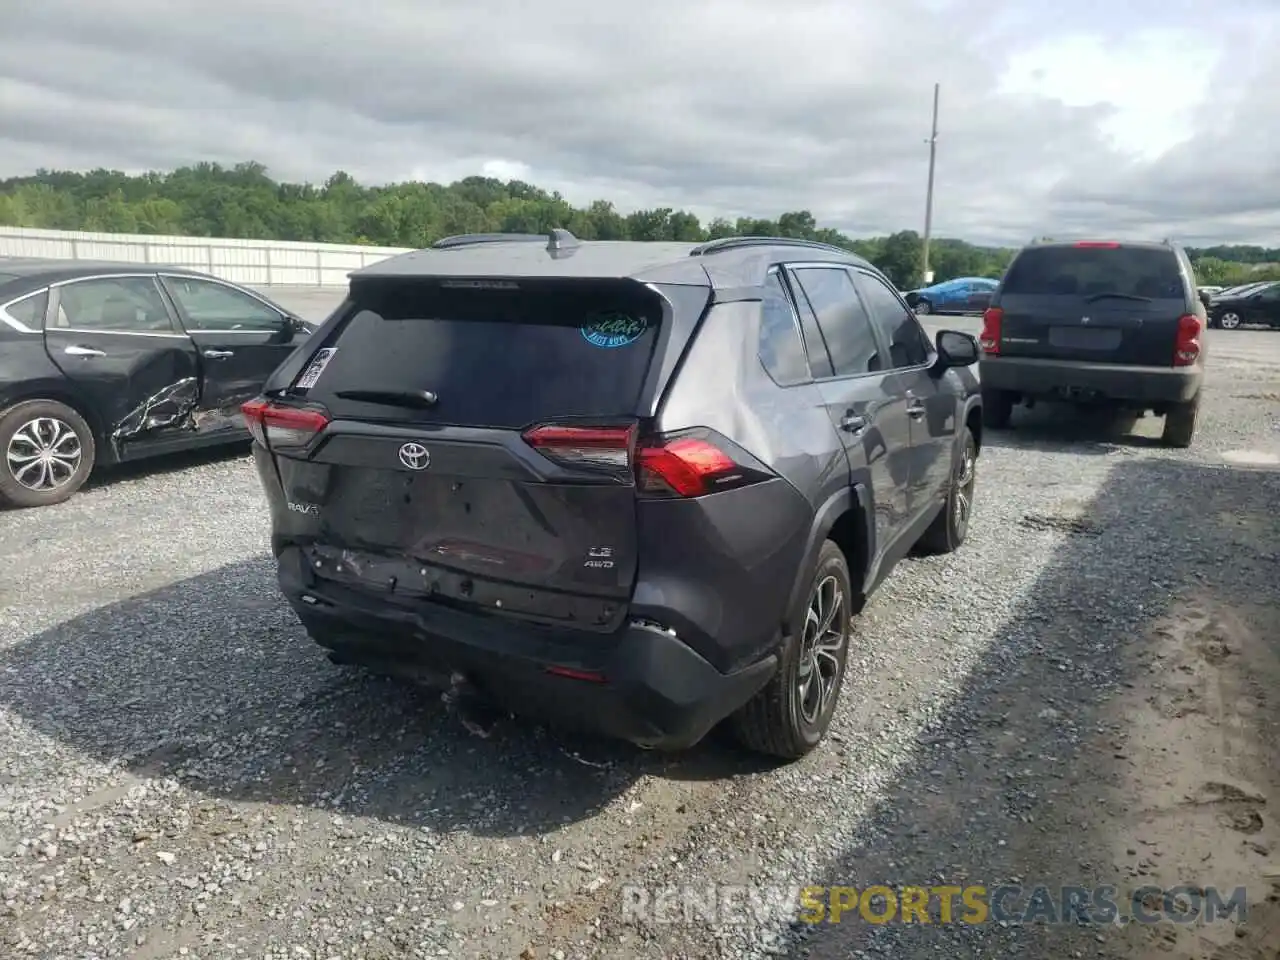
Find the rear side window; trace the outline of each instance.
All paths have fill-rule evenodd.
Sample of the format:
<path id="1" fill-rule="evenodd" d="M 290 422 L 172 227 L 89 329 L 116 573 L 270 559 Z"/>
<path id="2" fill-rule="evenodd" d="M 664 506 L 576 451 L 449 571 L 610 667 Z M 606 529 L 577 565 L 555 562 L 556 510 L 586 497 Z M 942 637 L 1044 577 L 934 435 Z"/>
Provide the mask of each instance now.
<path id="1" fill-rule="evenodd" d="M 794 269 L 794 275 L 812 307 L 832 361 L 835 376 L 850 376 L 883 370 L 883 365 L 871 323 L 858 297 L 850 274 L 843 268 L 806 267 Z"/>
<path id="2" fill-rule="evenodd" d="M 4 312 L 27 328 L 33 330 L 39 330 L 44 324 L 48 301 L 48 290 L 43 290 L 11 303 L 4 308 Z"/>
<path id="3" fill-rule="evenodd" d="M 1002 295 L 1058 295 L 1088 297 L 1103 294 L 1117 294 L 1154 300 L 1186 298 L 1176 253 L 1167 249 L 1132 247 L 1049 247 L 1027 248 L 1015 259 L 1004 280 Z"/>
<path id="4" fill-rule="evenodd" d="M 780 387 L 806 382 L 811 379 L 804 346 L 798 326 L 798 318 L 777 272 L 772 270 L 765 281 L 759 335 L 759 358 L 770 376 Z"/>
<path id="5" fill-rule="evenodd" d="M 335 416 L 414 421 L 514 429 L 555 418 L 608 418 L 634 415 L 653 354 L 661 320 L 661 304 L 653 294 L 633 284 L 583 284 L 536 290 L 448 290 L 427 282 L 394 280 L 352 285 L 350 316 L 329 346 L 333 350 L 306 396 L 326 405 Z M 344 391 L 431 392 L 439 399 L 428 409 L 409 409 L 340 397 Z"/>

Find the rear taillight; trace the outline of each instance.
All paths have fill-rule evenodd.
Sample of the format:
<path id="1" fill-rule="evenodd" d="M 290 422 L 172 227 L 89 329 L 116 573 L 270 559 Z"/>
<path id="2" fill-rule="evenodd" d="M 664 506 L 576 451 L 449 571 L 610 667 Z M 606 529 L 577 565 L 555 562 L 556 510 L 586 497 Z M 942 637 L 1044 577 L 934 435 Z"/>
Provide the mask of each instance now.
<path id="1" fill-rule="evenodd" d="M 645 493 L 691 497 L 711 492 L 717 478 L 731 478 L 738 467 L 734 460 L 712 444 L 696 438 L 679 438 L 674 440 L 656 441 L 638 449 L 638 478 L 641 491 Z"/>
<path id="2" fill-rule="evenodd" d="M 1202 347 L 1201 340 L 1203 329 L 1199 316 L 1192 314 L 1188 314 L 1179 317 L 1176 342 L 1173 363 L 1174 367 L 1195 365 L 1200 356 Z"/>
<path id="3" fill-rule="evenodd" d="M 547 458 L 564 466 L 611 474 L 620 479 L 630 478 L 633 469 L 638 493 L 646 497 L 693 497 L 758 482 L 773 476 L 764 466 L 709 429 L 684 430 L 677 434 L 639 437 L 636 427 L 595 427 L 548 424 L 531 428 L 522 433 L 525 441 Z"/>
<path id="4" fill-rule="evenodd" d="M 991 307 L 984 312 L 983 319 L 983 325 L 979 341 L 984 353 L 995 355 L 1000 354 L 1000 346 L 1003 316 L 1003 308 Z"/>
<path id="5" fill-rule="evenodd" d="M 608 470 L 612 472 L 627 472 L 630 468 L 636 433 L 635 427 L 598 427 L 551 425 L 540 425 L 527 430 L 523 435 L 524 440 L 545 456 L 566 466 Z"/>
<path id="6" fill-rule="evenodd" d="M 744 456 L 736 457 L 711 437 L 708 431 L 698 431 L 699 435 L 686 434 L 648 438 L 641 442 L 637 450 L 637 484 L 641 495 L 665 497 L 695 497 L 758 482 L 772 475 L 761 467 L 742 462 L 751 458 Z"/>
<path id="7" fill-rule="evenodd" d="M 331 421 L 328 414 L 313 407 L 303 408 L 276 404 L 263 398 L 257 398 L 242 405 L 241 410 L 249 430 L 255 441 L 268 449 L 295 448 L 304 446 Z"/>

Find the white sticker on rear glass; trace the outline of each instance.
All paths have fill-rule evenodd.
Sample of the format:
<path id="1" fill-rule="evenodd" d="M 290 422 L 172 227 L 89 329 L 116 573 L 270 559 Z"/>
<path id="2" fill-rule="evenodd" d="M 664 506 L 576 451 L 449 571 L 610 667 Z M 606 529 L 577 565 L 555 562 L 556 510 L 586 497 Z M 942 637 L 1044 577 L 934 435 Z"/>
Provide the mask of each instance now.
<path id="1" fill-rule="evenodd" d="M 338 348 L 322 348 L 312 359 L 309 365 L 294 386 L 300 390 L 307 390 L 314 387 L 321 374 L 336 352 Z"/>

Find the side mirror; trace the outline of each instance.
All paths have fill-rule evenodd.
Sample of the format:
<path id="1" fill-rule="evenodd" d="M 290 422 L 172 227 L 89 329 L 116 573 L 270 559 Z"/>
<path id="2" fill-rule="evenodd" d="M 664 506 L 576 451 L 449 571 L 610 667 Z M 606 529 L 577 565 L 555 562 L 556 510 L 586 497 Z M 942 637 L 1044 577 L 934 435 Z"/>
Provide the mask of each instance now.
<path id="1" fill-rule="evenodd" d="M 977 339 L 966 333 L 949 330 L 938 331 L 935 342 L 941 368 L 961 367 L 970 366 L 979 360 L 979 345 Z"/>
<path id="2" fill-rule="evenodd" d="M 1203 304 L 1207 307 L 1211 304 L 1212 295 L 1206 291 L 1199 291 L 1199 298 Z"/>

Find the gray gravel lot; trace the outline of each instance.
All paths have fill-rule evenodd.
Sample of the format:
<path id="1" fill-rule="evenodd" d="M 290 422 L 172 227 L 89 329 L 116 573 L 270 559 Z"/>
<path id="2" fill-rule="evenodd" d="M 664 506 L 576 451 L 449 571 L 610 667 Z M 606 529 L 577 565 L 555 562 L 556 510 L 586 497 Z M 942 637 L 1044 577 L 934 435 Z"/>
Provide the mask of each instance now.
<path id="1" fill-rule="evenodd" d="M 1158 446 L 1159 420 L 1141 421 L 1128 433 L 1049 410 L 1024 413 L 983 452 L 971 540 L 953 557 L 905 561 L 859 620 L 859 647 L 830 742 L 805 761 L 779 769 L 745 756 L 719 735 L 684 756 L 652 755 L 507 719 L 475 732 L 464 704 L 328 664 L 278 598 L 267 555 L 267 510 L 244 451 L 117 471 L 61 507 L 0 515 L 0 956 L 61 958 L 144 958 L 641 957 L 1005 957 L 1139 956 L 1159 946 L 1181 956 L 1222 936 L 1240 959 L 1265 937 L 1185 928 L 1150 943 L 1142 931 L 1069 927 L 790 925 L 786 916 L 729 918 L 719 923 L 632 922 L 621 917 L 622 885 L 937 883 L 942 880 L 1128 883 L 1140 876 L 1133 851 L 1150 845 L 1205 885 L 1248 873 L 1252 884 L 1277 857 L 1277 687 L 1262 691 L 1257 679 L 1278 676 L 1274 623 L 1280 622 L 1280 473 L 1225 464 L 1239 451 L 1280 455 L 1280 332 L 1212 332 L 1212 378 L 1198 439 L 1188 452 Z M 1242 784 L 1233 826 L 1198 819 L 1169 842 L 1162 815 L 1179 816 L 1184 779 Z M 321 319 L 339 293 L 271 290 L 279 302 Z M 977 330 L 974 318 L 930 318 L 929 327 Z M 1227 652 L 1198 657 L 1210 637 Z M 1222 862 L 1231 876 L 1207 877 Z"/>

